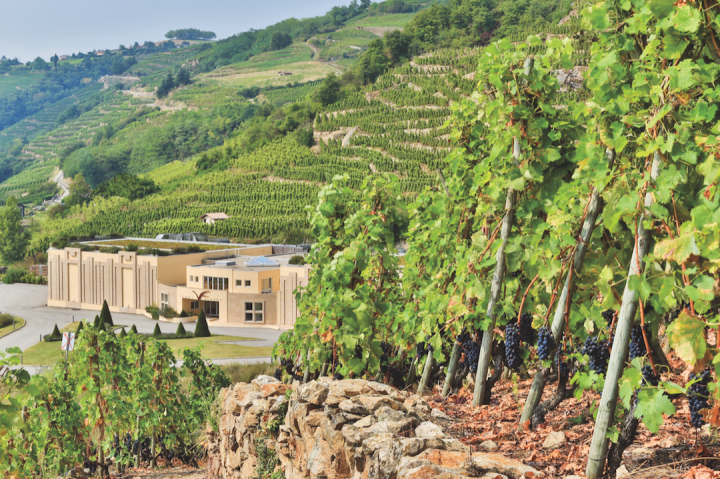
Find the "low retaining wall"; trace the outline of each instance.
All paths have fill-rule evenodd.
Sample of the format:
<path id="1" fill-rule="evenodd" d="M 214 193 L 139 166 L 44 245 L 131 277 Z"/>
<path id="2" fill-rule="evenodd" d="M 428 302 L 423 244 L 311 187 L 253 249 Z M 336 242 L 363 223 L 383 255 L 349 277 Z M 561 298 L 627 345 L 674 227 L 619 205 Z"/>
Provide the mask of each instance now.
<path id="1" fill-rule="evenodd" d="M 517 461 L 492 453 L 471 452 L 470 448 L 445 433 L 452 420 L 439 410 L 430 408 L 427 402 L 414 395 L 409 395 L 383 384 L 355 379 L 337 381 L 324 377 L 303 385 L 296 382 L 290 387 L 269 376 L 260 376 L 250 384 L 241 383 L 220 392 L 221 413 L 218 433 L 209 433 L 208 478 L 249 479 L 256 477 L 258 467 L 257 446 L 264 444 L 280 461 L 276 469 L 282 471 L 286 479 L 456 479 L 471 477 L 494 479 L 542 477 L 542 473 Z M 289 399 L 285 395 L 288 388 L 293 389 Z M 274 434 L 267 431 L 279 423 Z"/>

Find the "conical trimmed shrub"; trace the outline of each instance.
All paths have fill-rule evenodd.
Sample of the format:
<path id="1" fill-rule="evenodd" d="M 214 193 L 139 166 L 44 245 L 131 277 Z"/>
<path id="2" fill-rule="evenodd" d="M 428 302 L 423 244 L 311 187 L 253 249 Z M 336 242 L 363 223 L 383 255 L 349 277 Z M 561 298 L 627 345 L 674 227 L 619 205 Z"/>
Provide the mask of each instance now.
<path id="1" fill-rule="evenodd" d="M 127 335 L 124 326 L 119 334 L 120 339 L 121 338 L 125 338 Z"/>
<path id="2" fill-rule="evenodd" d="M 208 327 L 206 318 L 203 310 L 200 310 L 198 317 L 196 326 L 194 334 L 194 337 L 210 337 L 211 335 Z"/>
<path id="3" fill-rule="evenodd" d="M 178 327 L 176 332 L 176 336 L 180 337 L 184 337 L 186 335 L 186 331 L 182 322 L 178 324 Z"/>
<path id="4" fill-rule="evenodd" d="M 98 332 L 103 331 L 103 332 L 107 332 L 108 330 L 104 322 L 100 321 L 99 322 L 97 329 Z"/>
<path id="5" fill-rule="evenodd" d="M 138 334 L 138 332 L 136 326 L 133 324 L 130 330 L 132 333 L 137 334 Z"/>
<path id="6" fill-rule="evenodd" d="M 110 313 L 108 305 L 106 299 L 103 303 L 103 304 L 101 312 L 100 317 L 105 324 L 110 326 L 114 325 L 112 317 Z"/>
<path id="7" fill-rule="evenodd" d="M 80 321 L 80 322 L 75 332 L 76 333 L 76 337 L 79 337 L 80 333 L 83 331 L 84 325 L 84 321 Z"/>
<path id="8" fill-rule="evenodd" d="M 153 334 L 154 337 L 158 337 L 162 334 L 158 323 L 157 325 L 156 323 L 155 328 Z"/>
<path id="9" fill-rule="evenodd" d="M 62 335 L 56 323 L 54 327 L 54 328 L 51 334 L 51 335 L 46 338 L 46 341 L 58 341 L 62 339 Z"/>
<path id="10" fill-rule="evenodd" d="M 101 322 L 100 316 L 98 315 L 96 315 L 93 323 L 93 327 L 97 329 L 99 326 Z"/>

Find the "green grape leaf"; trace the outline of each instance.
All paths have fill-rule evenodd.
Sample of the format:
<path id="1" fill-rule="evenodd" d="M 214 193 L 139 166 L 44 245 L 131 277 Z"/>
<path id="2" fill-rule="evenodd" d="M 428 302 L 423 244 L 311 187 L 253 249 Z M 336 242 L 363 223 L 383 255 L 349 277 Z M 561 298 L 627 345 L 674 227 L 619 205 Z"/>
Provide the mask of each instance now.
<path id="1" fill-rule="evenodd" d="M 673 18 L 673 26 L 679 31 L 686 33 L 696 32 L 701 22 L 701 16 L 699 10 L 686 4 L 684 6 L 677 8 L 676 12 Z"/>
<path id="2" fill-rule="evenodd" d="M 633 367 L 629 368 L 626 368 L 619 382 L 619 395 L 626 410 L 629 410 L 631 406 L 631 401 L 635 390 L 640 387 L 642 379 L 642 373 Z"/>
<path id="3" fill-rule="evenodd" d="M 674 0 L 649 0 L 648 5 L 653 14 L 655 14 L 659 18 L 663 18 L 669 15 L 673 11 L 674 7 Z"/>
<path id="4" fill-rule="evenodd" d="M 634 414 L 634 418 L 641 419 L 650 432 L 657 433 L 664 422 L 663 414 L 671 415 L 675 413 L 675 407 L 662 389 L 642 389 L 638 394 L 638 403 Z"/>

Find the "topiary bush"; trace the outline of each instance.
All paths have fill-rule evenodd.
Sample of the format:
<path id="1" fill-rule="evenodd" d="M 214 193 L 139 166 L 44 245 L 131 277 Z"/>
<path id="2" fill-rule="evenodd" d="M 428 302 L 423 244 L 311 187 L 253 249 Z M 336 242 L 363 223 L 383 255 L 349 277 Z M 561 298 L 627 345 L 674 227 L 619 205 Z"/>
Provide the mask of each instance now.
<path id="1" fill-rule="evenodd" d="M 84 326 L 84 322 L 82 321 L 81 320 L 77 328 L 75 334 L 76 332 L 76 337 L 79 337 L 80 334 L 83 330 Z"/>
<path id="2" fill-rule="evenodd" d="M 183 323 L 179 323 L 178 326 L 177 330 L 175 334 L 180 338 L 184 337 L 187 334 L 185 329 Z"/>
<path id="3" fill-rule="evenodd" d="M 162 334 L 160 329 L 159 324 L 156 324 L 154 329 L 153 334 L 154 337 L 158 337 Z"/>
<path id="4" fill-rule="evenodd" d="M 119 334 L 120 339 L 121 338 L 125 338 L 127 335 L 124 326 Z"/>
<path id="5" fill-rule="evenodd" d="M 189 317 L 189 314 L 183 309 L 179 315 L 180 318 L 184 318 Z"/>
<path id="6" fill-rule="evenodd" d="M 100 318 L 104 324 L 111 326 L 114 326 L 113 320 L 106 300 L 104 300 L 100 316 Z"/>
<path id="7" fill-rule="evenodd" d="M 138 333 L 136 326 L 133 324 L 130 331 L 135 334 L 139 334 Z"/>
<path id="8" fill-rule="evenodd" d="M 43 337 L 45 342 L 50 342 L 61 341 L 62 339 L 62 334 L 59 329 L 57 325 L 56 323 L 51 334 L 47 336 Z"/>
<path id="9" fill-rule="evenodd" d="M 194 337 L 210 337 L 211 335 L 208 327 L 206 318 L 203 310 L 201 310 L 198 316 L 197 324 L 194 333 Z"/>

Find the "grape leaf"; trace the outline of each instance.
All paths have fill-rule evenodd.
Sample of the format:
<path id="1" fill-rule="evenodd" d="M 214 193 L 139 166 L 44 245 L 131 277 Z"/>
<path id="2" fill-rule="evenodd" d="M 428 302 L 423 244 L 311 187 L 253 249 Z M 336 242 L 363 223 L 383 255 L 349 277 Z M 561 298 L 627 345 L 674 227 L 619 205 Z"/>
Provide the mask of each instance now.
<path id="1" fill-rule="evenodd" d="M 673 404 L 661 389 L 642 389 L 638 394 L 638 403 L 634 414 L 634 418 L 641 419 L 650 432 L 655 433 L 659 431 L 660 426 L 664 423 L 663 414 L 671 415 L 675 413 L 675 408 Z"/>
<path id="2" fill-rule="evenodd" d="M 654 249 L 654 253 L 657 257 L 668 260 L 672 260 L 681 263 L 685 262 L 691 254 L 699 255 L 700 253 L 695 241 L 694 233 L 690 232 L 673 239 L 667 239 L 657 243 Z"/>
<path id="3" fill-rule="evenodd" d="M 619 382 L 619 395 L 625 408 L 629 410 L 634 391 L 640 386 L 642 378 L 642 373 L 632 366 L 631 368 L 626 368 Z"/>
<path id="4" fill-rule="evenodd" d="M 668 327 L 667 332 L 671 346 L 679 357 L 690 364 L 694 365 L 705 356 L 707 348 L 706 342 L 703 335 L 704 329 L 708 324 L 690 316 L 683 310 L 677 319 Z"/>

